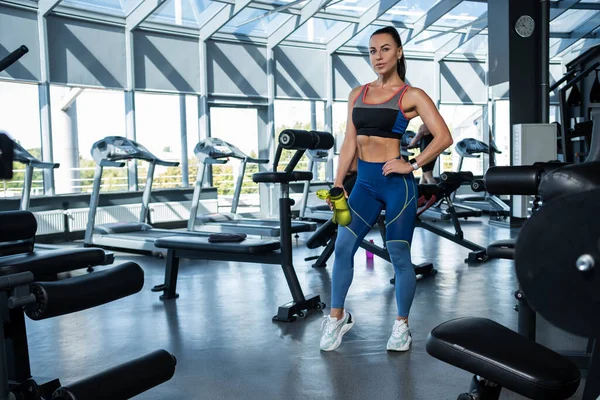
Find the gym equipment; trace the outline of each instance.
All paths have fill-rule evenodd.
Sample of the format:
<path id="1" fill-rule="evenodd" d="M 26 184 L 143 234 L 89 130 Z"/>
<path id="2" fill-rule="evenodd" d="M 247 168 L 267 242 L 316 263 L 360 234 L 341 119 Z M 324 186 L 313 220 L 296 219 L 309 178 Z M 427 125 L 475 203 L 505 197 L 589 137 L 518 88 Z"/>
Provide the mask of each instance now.
<path id="1" fill-rule="evenodd" d="M 25 165 L 25 175 L 23 185 L 20 207 L 20 210 L 28 210 L 29 208 L 34 168 L 45 169 L 56 169 L 61 165 L 58 163 L 43 162 L 32 155 L 19 144 L 15 141 L 13 144 L 14 157 L 14 161 L 21 163 Z"/>
<path id="2" fill-rule="evenodd" d="M 10 138 L 9 136 L 4 133 L 0 132 L 0 179 L 5 179 L 9 180 L 13 178 L 13 160 L 14 156 L 13 151 L 14 142 Z"/>
<path id="3" fill-rule="evenodd" d="M 291 221 L 291 210 L 292 202 L 289 196 L 289 183 L 297 181 L 310 181 L 314 175 L 309 171 L 293 171 L 306 149 L 330 149 L 333 145 L 333 137 L 330 133 L 322 132 L 294 130 L 283 130 L 279 136 L 279 143 L 273 165 L 273 171 L 261 172 L 253 174 L 253 180 L 258 183 L 280 183 L 279 211 L 281 231 L 279 241 L 264 241 L 260 243 L 253 243 L 248 239 L 239 243 L 209 243 L 206 238 L 194 238 L 173 236 L 159 239 L 154 243 L 157 247 L 167 249 L 165 277 L 164 284 L 153 287 L 153 291 L 163 291 L 162 300 L 177 298 L 176 287 L 180 258 L 194 259 L 235 261 L 281 265 L 294 301 L 279 307 L 277 315 L 272 320 L 290 322 L 307 316 L 310 309 L 322 310 L 325 306 L 318 295 L 304 296 L 293 265 L 292 254 Z M 276 171 L 283 149 L 295 150 L 294 155 L 284 171 Z"/>
<path id="4" fill-rule="evenodd" d="M 576 117 L 584 115 L 580 108 L 583 107 L 581 94 L 577 85 L 582 81 L 591 73 L 596 71 L 600 66 L 600 61 L 595 62 L 584 69 L 574 60 L 575 64 L 566 65 L 568 70 L 564 77 L 555 83 L 550 88 L 551 91 L 557 89 L 559 85 L 566 81 L 563 87 L 558 90 L 561 120 L 557 137 L 558 147 L 558 152 L 562 161 L 567 163 L 580 162 L 584 161 L 590 155 L 595 133 L 596 125 L 600 123 L 592 118 L 590 107 L 594 106 L 598 104 L 591 101 L 588 104 L 588 119 L 583 121 Z M 567 91 L 571 89 L 568 99 L 567 97 Z M 578 59 L 586 59 L 583 57 L 578 57 Z"/>
<path id="5" fill-rule="evenodd" d="M 25 171 L 20 206 L 20 210 L 24 211 L 29 210 L 34 168 L 45 169 L 54 169 L 59 167 L 60 163 L 52 163 L 44 162 L 35 157 L 25 149 L 17 142 L 7 138 L 12 142 L 13 154 L 13 161 L 21 163 L 25 165 Z M 62 248 L 57 246 L 35 243 L 35 250 L 56 250 Z M 114 253 L 105 251 L 105 259 L 102 265 L 108 265 L 114 263 Z M 11 248 L 16 252 L 20 251 L 18 246 L 7 246 L 3 248 L 1 255 L 13 254 L 8 250 Z M 24 249 L 25 252 L 34 251 L 29 246 Z M 32 237 L 31 245 L 34 245 L 34 237 Z M 10 167 L 12 171 L 12 163 Z"/>
<path id="6" fill-rule="evenodd" d="M 115 136 L 109 136 L 94 143 L 91 152 L 96 165 L 90 204 L 89 216 L 84 239 L 84 246 L 101 246 L 126 250 L 147 251 L 160 251 L 154 244 L 156 239 L 166 236 L 178 236 L 186 238 L 185 240 L 196 238 L 207 238 L 209 233 L 167 230 L 155 228 L 148 224 L 149 214 L 149 205 L 151 194 L 154 171 L 156 166 L 178 166 L 179 162 L 171 162 L 160 160 L 139 143 L 123 137 Z M 125 162 L 134 160 L 141 160 L 149 163 L 147 176 L 142 199 L 140 216 L 138 222 L 123 222 L 95 225 L 96 214 L 99 202 L 101 181 L 103 168 L 108 166 L 121 167 L 125 166 Z"/>
<path id="7" fill-rule="evenodd" d="M 216 138 L 208 138 L 199 142 L 194 148 L 194 152 L 201 165 L 198 169 L 188 226 L 188 231 L 244 233 L 251 235 L 274 237 L 280 236 L 280 227 L 278 219 L 268 219 L 246 218 L 236 214 L 243 184 L 243 179 L 247 164 L 266 164 L 269 160 L 252 158 L 244 153 L 237 147 L 223 140 Z M 216 213 L 197 215 L 198 206 L 208 168 L 212 165 L 220 165 L 225 164 L 232 158 L 241 160 L 230 213 Z M 292 221 L 291 233 L 308 232 L 316 230 L 316 223 Z"/>
<path id="8" fill-rule="evenodd" d="M 0 72 L 4 71 L 5 69 L 9 67 L 16 62 L 30 50 L 25 45 L 21 45 L 21 46 L 12 52 L 1 60 L 0 61 Z"/>
<path id="9" fill-rule="evenodd" d="M 597 200 L 600 195 L 600 161 L 555 169 L 540 182 L 539 191 L 544 196 L 544 203 L 524 224 L 517 240 L 515 254 L 517 277 L 523 293 L 531 307 L 551 323 L 568 332 L 593 339 L 596 343 L 600 333 L 597 294 L 600 288 L 600 278 L 593 272 L 600 259 L 600 225 L 588 222 L 597 211 Z M 568 398 L 576 391 L 580 381 L 578 366 L 568 359 L 503 326 L 484 318 L 462 318 L 442 324 L 431 331 L 426 344 L 428 353 L 439 359 L 474 373 L 475 377 L 470 392 L 462 395 L 458 399 L 497 400 L 502 386 L 530 398 L 557 399 Z M 583 400 L 595 400 L 600 394 L 600 347 L 594 345 L 590 356 Z M 483 396 L 479 389 L 489 392 Z M 489 388 L 497 388 L 492 394 Z"/>
<path id="10" fill-rule="evenodd" d="M 471 188 L 474 192 L 482 192 L 483 196 L 473 195 L 458 195 L 454 192 L 452 198 L 455 205 L 461 207 L 468 207 L 474 209 L 480 210 L 497 219 L 508 217 L 510 214 L 510 206 L 495 195 L 491 195 L 485 191 L 485 186 L 482 180 L 478 180 L 474 179 L 470 184 Z M 467 138 L 458 142 L 454 148 L 459 156 L 458 171 L 462 171 L 464 158 L 480 158 L 483 153 L 489 155 L 489 167 L 495 166 L 495 154 L 501 154 L 501 152 L 492 140 L 489 145 L 483 142 L 473 138 Z"/>
<path id="11" fill-rule="evenodd" d="M 74 249 L 70 250 L 50 250 L 38 253 L 18 254 L 0 258 L 0 308 L 4 329 L 0 330 L 0 400 L 17 399 L 41 400 L 45 399 L 82 400 L 93 400 L 107 398 L 123 399 L 132 397 L 168 380 L 173 376 L 176 361 L 174 357 L 161 350 L 62 388 L 59 379 L 32 378 L 26 329 L 25 315 L 35 321 L 84 310 L 125 297 L 140 291 L 144 282 L 144 273 L 138 264 L 128 262 L 100 272 L 56 281 L 56 274 L 75 270 L 90 264 L 97 265 L 104 260 L 104 253 L 97 249 Z M 3 228 L 0 232 L 0 242 L 27 241 L 36 232 L 36 220 L 32 213 L 25 211 L 0 212 L 0 218 Z"/>
<path id="12" fill-rule="evenodd" d="M 539 193 L 539 184 L 553 171 L 567 166 L 563 163 L 553 162 L 551 163 L 540 163 L 530 166 L 496 167 L 490 169 L 484 179 L 494 193 L 534 196 L 531 203 L 532 214 L 540 208 L 542 201 L 550 201 L 555 196 L 549 193 Z M 519 303 L 515 308 L 518 313 L 518 319 L 517 332 L 532 341 L 536 341 L 536 312 L 532 309 L 520 288 L 513 294 Z M 488 245 L 487 251 L 490 258 L 498 258 L 514 260 L 515 256 L 516 239 L 510 239 L 496 241 Z M 589 363 L 589 356 L 594 342 L 590 339 L 586 352 L 564 351 L 556 351 L 575 363 L 578 367 L 583 368 Z M 564 181 L 572 185 L 582 181 L 582 176 L 589 184 L 596 181 L 596 185 L 600 186 L 600 174 L 591 177 L 589 172 L 581 176 L 576 172 Z M 564 171 L 572 171 L 572 167 Z M 557 189 L 560 185 L 555 184 Z"/>
<path id="13" fill-rule="evenodd" d="M 333 211 L 332 222 L 339 225 L 344 226 L 348 225 L 351 221 L 351 215 L 345 196 L 344 189 L 337 187 L 335 187 L 330 190 L 321 190 L 317 191 L 317 195 L 320 199 L 325 200 L 330 199 L 333 207 Z"/>

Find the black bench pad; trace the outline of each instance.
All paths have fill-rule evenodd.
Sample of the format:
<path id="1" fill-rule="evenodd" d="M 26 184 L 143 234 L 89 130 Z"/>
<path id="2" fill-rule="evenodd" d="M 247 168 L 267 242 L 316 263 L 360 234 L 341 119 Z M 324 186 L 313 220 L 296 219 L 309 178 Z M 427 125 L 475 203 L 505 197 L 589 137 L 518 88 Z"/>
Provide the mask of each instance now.
<path id="1" fill-rule="evenodd" d="M 0 276 L 23 272 L 30 271 L 34 274 L 34 280 L 45 280 L 50 276 L 62 272 L 70 271 L 87 267 L 101 265 L 105 263 L 105 252 L 101 249 L 59 249 L 55 250 L 43 250 L 0 257 Z"/>
<path id="2" fill-rule="evenodd" d="M 155 247 L 177 250 L 206 251 L 224 253 L 247 254 L 260 254 L 277 250 L 280 248 L 280 242 L 276 240 L 245 239 L 243 242 L 232 242 L 210 243 L 207 237 L 202 237 L 188 236 L 184 237 L 178 236 L 169 236 L 157 239 L 154 243 Z"/>
<path id="3" fill-rule="evenodd" d="M 513 260 L 514 258 L 516 242 L 516 239 L 509 239 L 505 240 L 499 240 L 492 243 L 487 247 L 487 253 L 489 258 L 495 258 L 508 259 Z"/>
<path id="4" fill-rule="evenodd" d="M 427 352 L 434 357 L 492 381 L 510 390 L 530 398 L 539 399 L 566 399 L 575 393 L 580 381 L 580 373 L 576 365 L 566 358 L 489 319 L 468 317 L 452 320 L 444 323 L 433 329 L 427 338 L 426 347 Z"/>

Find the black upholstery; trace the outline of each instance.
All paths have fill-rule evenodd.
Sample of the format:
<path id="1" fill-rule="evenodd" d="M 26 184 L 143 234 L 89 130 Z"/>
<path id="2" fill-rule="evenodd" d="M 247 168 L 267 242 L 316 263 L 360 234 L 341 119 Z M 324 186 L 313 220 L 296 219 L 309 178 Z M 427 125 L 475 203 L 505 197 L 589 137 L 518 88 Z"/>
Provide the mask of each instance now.
<path id="1" fill-rule="evenodd" d="M 0 225 L 3 229 L 0 229 L 0 242 L 5 242 L 29 239 L 34 238 L 37 228 L 37 222 L 33 214 L 28 211 L 8 211 L 0 213 Z"/>
<path id="2" fill-rule="evenodd" d="M 508 239 L 506 240 L 499 240 L 492 243 L 487 247 L 487 251 L 488 257 L 496 259 L 497 258 L 514 260 L 516 241 L 516 239 Z"/>
<path id="3" fill-rule="evenodd" d="M 310 181 L 314 178 L 312 172 L 308 171 L 294 171 L 288 172 L 280 171 L 274 172 L 269 171 L 263 172 L 254 173 L 252 178 L 254 182 L 261 183 L 287 183 L 297 181 Z"/>
<path id="4" fill-rule="evenodd" d="M 280 247 L 280 242 L 276 240 L 267 240 L 247 239 L 242 242 L 234 242 L 212 243 L 208 242 L 208 237 L 202 237 L 188 236 L 184 237 L 178 236 L 170 236 L 157 239 L 154 243 L 156 247 L 177 250 L 205 251 L 240 254 L 258 254 L 278 250 Z"/>
<path id="5" fill-rule="evenodd" d="M 0 258 L 0 275 L 7 275 L 22 272 L 31 271 L 34 275 L 34 280 L 47 280 L 58 273 L 100 265 L 104 263 L 105 259 L 105 252 L 101 249 L 78 249 L 71 248 L 62 250 L 44 250 L 6 256 Z"/>
<path id="6" fill-rule="evenodd" d="M 125 297 L 138 292 L 142 289 L 144 282 L 144 273 L 140 266 L 132 262 L 127 262 L 116 267 L 86 275 L 79 276 L 55 282 L 34 282 L 31 286 L 31 291 L 37 299 L 36 307 L 26 309 L 27 315 L 34 320 L 39 320 L 80 311 L 94 307 Z"/>
<path id="7" fill-rule="evenodd" d="M 309 249 L 314 249 L 319 247 L 326 246 L 331 239 L 337 228 L 339 226 L 330 219 L 317 229 L 317 231 L 307 240 L 306 244 Z"/>
<path id="8" fill-rule="evenodd" d="M 535 399 L 566 399 L 576 391 L 581 377 L 576 365 L 564 357 L 491 320 L 484 318 L 461 318 L 446 322 L 433 329 L 427 338 L 426 347 L 427 352 L 434 357 L 485 378 L 524 396 Z"/>
<path id="9" fill-rule="evenodd" d="M 101 234 L 109 234 L 122 233 L 137 232 L 151 230 L 152 226 L 144 223 L 134 222 L 114 222 L 116 223 L 111 223 L 94 226 L 94 233 Z"/>
<path id="10" fill-rule="evenodd" d="M 545 202 L 559 196 L 571 194 L 594 189 L 600 186 L 600 161 L 594 161 L 585 163 L 569 165 L 559 169 L 554 170 L 543 177 L 540 183 L 539 194 Z"/>

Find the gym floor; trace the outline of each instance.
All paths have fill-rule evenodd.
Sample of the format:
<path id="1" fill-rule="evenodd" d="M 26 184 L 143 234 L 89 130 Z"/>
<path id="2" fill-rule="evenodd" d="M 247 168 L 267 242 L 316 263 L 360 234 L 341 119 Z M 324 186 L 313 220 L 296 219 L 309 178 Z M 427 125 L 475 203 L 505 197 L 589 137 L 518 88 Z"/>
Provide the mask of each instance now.
<path id="1" fill-rule="evenodd" d="M 416 229 L 413 243 L 413 262 L 433 261 L 439 274 L 419 281 L 410 317 L 414 347 L 407 353 L 388 353 L 385 348 L 396 313 L 393 285 L 388 282 L 394 272 L 390 264 L 380 259 L 367 262 L 364 250 L 358 249 L 355 260 L 355 274 L 346 305 L 357 323 L 335 352 L 319 352 L 320 325 L 329 308 L 292 323 L 277 323 L 270 321 L 278 306 L 292 300 L 281 270 L 277 266 L 231 262 L 182 261 L 178 284 L 179 299 L 163 302 L 149 289 L 163 282 L 165 261 L 156 257 L 118 253 L 115 264 L 130 260 L 139 263 L 145 271 L 145 286 L 140 293 L 93 309 L 40 322 L 26 319 L 33 376 L 59 377 L 64 385 L 163 347 L 174 354 L 178 361 L 175 376 L 169 381 L 139 396 L 144 399 L 453 399 L 468 389 L 471 374 L 437 360 L 425 353 L 425 342 L 428 332 L 443 321 L 462 316 L 488 317 L 516 330 L 518 314 L 512 309 L 516 302 L 513 294 L 517 286 L 513 263 L 506 260 L 493 260 L 481 265 L 470 266 L 462 262 L 470 251 L 421 229 Z M 308 250 L 303 244 L 309 235 L 303 235 L 294 246 L 294 262 L 304 293 L 318 293 L 329 306 L 332 258 L 325 269 L 314 269 L 303 259 L 321 250 Z M 483 245 L 517 234 L 507 229 L 488 225 L 485 219 L 462 222 L 466 238 Z M 586 341 L 558 331 L 541 321 L 538 325 L 538 341 L 554 349 L 579 350 L 585 348 Z M 522 399 L 518 395 L 504 390 L 501 399 Z M 583 382 L 573 399 L 580 399 L 583 389 Z M 381 242 L 373 231 L 368 238 Z"/>

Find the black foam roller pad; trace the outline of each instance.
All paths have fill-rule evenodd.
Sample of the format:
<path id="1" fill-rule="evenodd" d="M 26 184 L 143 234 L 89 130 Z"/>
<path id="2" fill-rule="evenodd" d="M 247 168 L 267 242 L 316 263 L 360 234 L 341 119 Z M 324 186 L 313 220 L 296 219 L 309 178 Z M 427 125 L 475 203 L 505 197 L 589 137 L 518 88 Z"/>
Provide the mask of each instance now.
<path id="1" fill-rule="evenodd" d="M 31 292 L 37 297 L 37 308 L 25 310 L 28 317 L 34 320 L 39 320 L 75 312 L 98 306 L 116 300 L 138 292 L 142 289 L 144 281 L 144 272 L 138 264 L 132 262 L 128 262 L 107 270 L 54 282 L 34 282 L 31 286 Z"/>
<path id="2" fill-rule="evenodd" d="M 279 134 L 279 145 L 286 149 L 291 149 L 304 150 L 308 149 L 312 150 L 319 149 L 327 150 L 331 148 L 334 142 L 332 134 L 327 132 L 286 129 Z"/>
<path id="3" fill-rule="evenodd" d="M 318 142 L 315 147 L 312 148 L 314 149 L 318 149 L 327 150 L 331 149 L 334 145 L 334 137 L 331 133 L 322 131 L 312 131 L 310 132 L 318 136 Z"/>
<path id="4" fill-rule="evenodd" d="M 135 396 L 171 379 L 175 372 L 176 358 L 165 350 L 159 350 L 139 358 L 125 363 L 93 376 L 55 390 L 52 400 L 104 400 L 108 399 L 115 400 L 128 399 Z"/>
<path id="5" fill-rule="evenodd" d="M 28 211 L 7 211 L 5 212 L 0 212 L 0 225 L 3 229 L 0 229 L 0 242 L 4 242 L 20 240 L 34 238 L 37 228 L 37 222 L 33 214 Z"/>
<path id="6" fill-rule="evenodd" d="M 540 178 L 543 171 L 543 167 L 537 166 L 497 166 L 489 168 L 484 178 L 485 186 L 488 193 L 500 195 L 502 194 L 519 195 L 537 195 Z"/>

